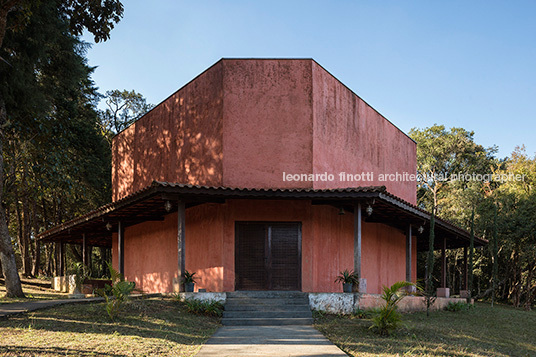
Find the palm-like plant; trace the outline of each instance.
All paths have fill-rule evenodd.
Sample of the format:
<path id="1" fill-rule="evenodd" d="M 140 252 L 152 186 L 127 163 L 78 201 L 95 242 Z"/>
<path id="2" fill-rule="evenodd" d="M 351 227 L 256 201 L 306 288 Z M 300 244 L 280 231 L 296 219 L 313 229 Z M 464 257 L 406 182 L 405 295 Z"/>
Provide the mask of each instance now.
<path id="1" fill-rule="evenodd" d="M 359 278 L 357 274 L 353 271 L 350 271 L 347 269 L 342 272 L 341 271 L 335 280 L 335 282 L 337 282 L 347 284 L 353 284 L 358 285 L 359 283 Z"/>
<path id="2" fill-rule="evenodd" d="M 380 335 L 387 336 L 402 323 L 401 315 L 398 311 L 398 304 L 407 294 L 407 290 L 404 288 L 415 285 L 413 283 L 405 281 L 400 281 L 393 284 L 391 287 L 383 286 L 383 292 L 380 296 L 385 303 L 383 307 L 373 310 L 374 315 L 372 319 L 373 325 L 370 327 L 377 329 Z"/>

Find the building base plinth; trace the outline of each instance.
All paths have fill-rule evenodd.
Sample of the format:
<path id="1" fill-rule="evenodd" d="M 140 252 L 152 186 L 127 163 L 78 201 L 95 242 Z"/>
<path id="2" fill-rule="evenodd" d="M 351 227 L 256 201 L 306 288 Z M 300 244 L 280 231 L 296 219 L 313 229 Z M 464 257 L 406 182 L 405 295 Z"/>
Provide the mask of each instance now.
<path id="1" fill-rule="evenodd" d="M 448 288 L 437 288 L 437 297 L 441 297 L 448 298 L 450 297 L 450 289 Z"/>

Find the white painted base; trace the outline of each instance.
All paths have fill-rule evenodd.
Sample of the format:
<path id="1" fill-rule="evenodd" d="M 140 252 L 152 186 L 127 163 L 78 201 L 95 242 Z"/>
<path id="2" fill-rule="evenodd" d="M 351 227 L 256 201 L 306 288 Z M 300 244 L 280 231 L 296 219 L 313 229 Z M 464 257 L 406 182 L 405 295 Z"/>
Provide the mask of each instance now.
<path id="1" fill-rule="evenodd" d="M 340 293 L 309 293 L 309 304 L 311 309 L 338 314 L 349 314 L 358 309 L 367 310 L 383 306 L 385 303 L 379 294 Z M 399 304 L 398 310 L 402 312 L 413 312 L 426 310 L 425 299 L 421 296 L 410 296 L 403 297 Z M 438 297 L 430 309 L 435 310 L 441 310 L 445 308 L 449 302 L 461 302 L 465 303 L 467 299 L 461 298 L 450 298 Z"/>
<path id="2" fill-rule="evenodd" d="M 182 301 L 187 300 L 210 301 L 217 301 L 223 303 L 225 303 L 226 299 L 226 293 L 224 292 L 183 292 L 179 293 L 180 298 Z"/>

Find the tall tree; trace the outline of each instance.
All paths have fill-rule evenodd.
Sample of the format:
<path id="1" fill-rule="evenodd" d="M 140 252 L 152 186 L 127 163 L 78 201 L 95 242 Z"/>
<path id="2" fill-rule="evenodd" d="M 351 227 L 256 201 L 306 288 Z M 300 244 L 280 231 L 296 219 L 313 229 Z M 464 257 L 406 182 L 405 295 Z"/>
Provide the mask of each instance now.
<path id="1" fill-rule="evenodd" d="M 20 30 L 33 22 L 34 27 L 37 32 L 41 31 L 40 25 L 48 26 L 52 23 L 56 24 L 60 21 L 66 21 L 67 30 L 78 36 L 85 27 L 94 35 L 97 42 L 108 39 L 111 30 L 121 17 L 123 12 L 122 4 L 117 0 L 92 1 L 80 0 L 69 0 L 46 2 L 33 2 L 29 0 L 0 0 L 0 46 L 1 54 L 0 69 L 3 73 L 2 78 L 13 84 L 18 77 L 21 87 L 28 84 L 27 89 L 31 88 L 38 83 L 42 73 L 34 67 L 32 71 L 26 71 L 10 64 L 20 53 L 4 49 L 4 40 L 7 34 L 16 34 L 16 30 Z M 7 222 L 5 203 L 6 195 L 5 158 L 4 147 L 7 131 L 12 135 L 17 135 L 17 129 L 23 128 L 27 134 L 29 129 L 40 129 L 39 125 L 47 121 L 39 122 L 34 115 L 22 116 L 16 123 L 6 109 L 6 97 L 18 95 L 17 100 L 26 105 L 27 112 L 32 114 L 41 113 L 47 113 L 48 122 L 53 123 L 62 113 L 55 108 L 47 107 L 47 99 L 42 87 L 34 97 L 35 93 L 23 89 L 18 92 L 13 88 L 5 86 L 5 81 L 0 91 L 0 254 L 6 285 L 7 297 L 24 296 L 17 270 L 13 248 Z M 48 48 L 50 42 L 25 43 L 28 47 L 28 54 L 45 53 L 53 48 Z M 55 9 L 51 17 L 35 17 L 43 10 L 51 11 L 51 7 Z M 55 62 L 52 66 L 56 66 L 59 75 L 63 69 L 60 63 Z M 29 65 L 42 65 L 46 67 L 49 63 L 33 62 Z M 66 96 L 65 101 L 73 103 L 73 96 Z M 55 128 L 61 130 L 66 128 Z"/>
<path id="2" fill-rule="evenodd" d="M 103 111 L 100 112 L 100 126 L 104 136 L 106 137 L 110 145 L 114 135 L 120 132 L 130 125 L 154 107 L 154 105 L 147 103 L 145 98 L 141 94 L 134 91 L 122 90 L 106 91 L 105 100 L 107 108 Z"/>

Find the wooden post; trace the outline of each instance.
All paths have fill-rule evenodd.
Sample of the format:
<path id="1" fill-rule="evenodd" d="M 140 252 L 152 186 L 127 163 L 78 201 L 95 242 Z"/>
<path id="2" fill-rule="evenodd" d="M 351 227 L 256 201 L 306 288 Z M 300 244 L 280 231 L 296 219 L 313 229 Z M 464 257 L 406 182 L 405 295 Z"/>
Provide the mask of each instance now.
<path id="1" fill-rule="evenodd" d="M 441 250 L 441 288 L 446 288 L 446 237 L 443 237 L 443 240 Z"/>
<path id="2" fill-rule="evenodd" d="M 178 213 L 177 211 L 178 219 L 178 233 L 177 237 L 178 249 L 178 277 L 179 291 L 184 291 L 184 284 L 182 284 L 182 279 L 184 275 L 185 269 L 185 203 L 181 201 L 178 201 Z"/>
<path id="3" fill-rule="evenodd" d="M 87 266 L 87 248 L 86 235 L 84 232 L 82 235 L 82 260 L 84 268 Z"/>
<path id="4" fill-rule="evenodd" d="M 120 220 L 118 223 L 118 269 L 120 274 L 124 276 L 124 229 L 122 224 Z"/>
<path id="5" fill-rule="evenodd" d="M 58 259 L 57 264 L 58 264 L 57 275 L 59 276 L 63 276 L 64 274 L 64 267 L 63 254 L 64 246 L 62 242 L 61 241 L 56 243 L 56 246 L 58 250 L 57 259 Z"/>
<path id="6" fill-rule="evenodd" d="M 412 227 L 409 223 L 408 227 L 406 243 L 406 281 L 411 282 L 412 280 Z"/>
<path id="7" fill-rule="evenodd" d="M 357 202 L 354 206 L 354 271 L 361 279 L 361 243 L 362 238 L 361 215 L 361 203 Z"/>

